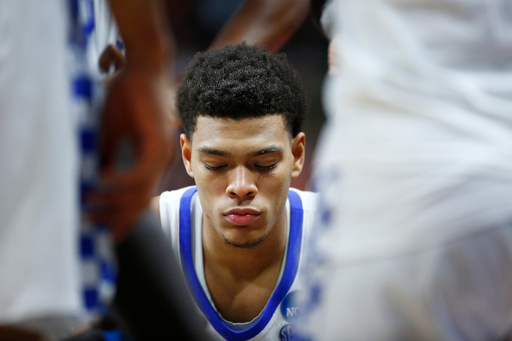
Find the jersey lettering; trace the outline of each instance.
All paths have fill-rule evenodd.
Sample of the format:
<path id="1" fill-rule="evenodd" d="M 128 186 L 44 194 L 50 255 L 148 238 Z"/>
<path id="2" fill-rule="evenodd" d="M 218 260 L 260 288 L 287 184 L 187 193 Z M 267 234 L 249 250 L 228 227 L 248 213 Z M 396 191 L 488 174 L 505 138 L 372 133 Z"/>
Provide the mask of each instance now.
<path id="1" fill-rule="evenodd" d="M 287 313 L 286 312 L 286 317 L 293 317 L 299 314 L 300 312 L 300 307 L 291 307 L 286 309 Z"/>
<path id="2" fill-rule="evenodd" d="M 292 325 L 288 324 L 287 323 L 280 331 L 280 332 L 279 336 L 281 341 L 289 341 L 293 340 L 293 329 Z"/>

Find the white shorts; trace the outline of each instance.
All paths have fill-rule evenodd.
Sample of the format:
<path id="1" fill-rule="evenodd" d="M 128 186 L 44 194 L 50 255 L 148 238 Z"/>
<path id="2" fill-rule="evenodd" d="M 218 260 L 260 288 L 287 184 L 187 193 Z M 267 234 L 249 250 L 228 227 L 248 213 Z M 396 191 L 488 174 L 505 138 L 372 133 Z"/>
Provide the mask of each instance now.
<path id="1" fill-rule="evenodd" d="M 474 235 L 427 250 L 407 255 L 357 263 L 343 263 L 338 261 L 328 260 L 319 266 L 316 273 L 316 288 L 320 296 L 307 321 L 307 330 L 312 339 L 325 341 L 336 340 L 413 340 L 417 341 L 452 340 L 504 340 L 512 334 L 512 223 L 507 226 L 490 229 L 486 232 Z"/>
<path id="2" fill-rule="evenodd" d="M 0 324 L 22 324 L 28 321 L 72 316 L 78 313 L 81 303 L 81 293 L 79 283 L 77 183 L 77 147 L 75 133 L 75 120 L 70 113 L 70 94 L 67 52 L 67 2 L 63 0 L 46 0 L 42 1 L 16 0 L 0 2 L 0 221 Z"/>
<path id="3" fill-rule="evenodd" d="M 497 340 L 510 336 L 512 329 L 512 183 L 509 172 L 503 172 L 506 176 L 498 176 L 495 168 L 485 164 L 488 159 L 475 152 L 475 163 L 459 163 L 454 153 L 454 162 L 438 163 L 433 162 L 396 164 L 382 150 L 396 152 L 409 141 L 397 145 L 395 149 L 381 149 L 382 145 L 349 144 L 367 131 L 357 129 L 374 123 L 371 111 L 349 117 L 332 115 L 322 137 L 316 164 L 316 178 L 320 196 L 320 217 L 315 244 L 318 254 L 312 267 L 311 304 L 306 323 L 308 334 L 318 341 L 341 340 Z M 337 86 L 347 83 L 332 83 L 327 86 L 328 110 L 336 112 L 343 105 Z M 413 121 L 387 119 L 385 112 L 382 121 L 396 123 L 396 130 Z M 412 145 L 411 150 L 421 156 L 421 150 Z"/>

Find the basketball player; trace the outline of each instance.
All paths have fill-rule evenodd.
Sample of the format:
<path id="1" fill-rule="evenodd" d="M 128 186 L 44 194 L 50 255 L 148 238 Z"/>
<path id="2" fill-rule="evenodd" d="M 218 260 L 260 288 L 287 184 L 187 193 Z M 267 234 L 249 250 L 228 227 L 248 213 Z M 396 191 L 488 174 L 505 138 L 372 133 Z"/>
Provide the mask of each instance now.
<path id="1" fill-rule="evenodd" d="M 0 4 L 0 140 L 0 196 L 0 340 L 39 340 L 43 336 L 52 339 L 65 335 L 68 322 L 84 312 L 79 270 L 78 202 L 78 157 L 75 134 L 77 119 L 71 112 L 71 93 L 77 99 L 88 99 L 94 92 L 85 71 L 76 63 L 74 70 L 68 70 L 69 56 L 67 45 L 70 40 L 79 47 L 75 52 L 77 59 L 84 57 L 85 36 L 91 29 L 88 13 L 90 1 L 57 0 L 39 1 L 0 1 Z M 155 1 L 125 1 L 111 0 L 110 4 L 125 42 L 129 64 L 111 87 L 105 110 L 107 122 L 103 127 L 105 136 L 103 185 L 95 198 L 95 205 L 102 208 L 99 218 L 112 224 L 114 238 L 121 240 L 151 198 L 153 188 L 168 158 L 168 135 L 162 124 L 165 90 L 170 52 L 170 41 L 159 17 Z M 122 174 L 114 170 L 117 143 L 122 137 L 133 138 L 139 153 L 133 168 Z M 86 291 L 86 304 L 98 298 Z M 96 278 L 94 271 L 85 272 Z"/>
<path id="2" fill-rule="evenodd" d="M 512 333 L 512 227 L 512 96 L 510 82 L 512 75 L 512 1 L 459 1 L 455 0 L 403 1 L 377 0 L 373 1 L 333 0 L 326 3 L 322 21 L 331 39 L 331 75 L 326 83 L 326 108 L 329 116 L 316 159 L 316 177 L 321 196 L 322 231 L 316 248 L 322 251 L 324 262 L 313 267 L 319 280 L 311 285 L 313 315 L 308 320 L 309 334 L 317 340 L 498 340 L 509 338 Z M 244 34 L 237 32 L 229 43 L 245 40 Z M 260 15 L 271 17 L 278 12 L 262 11 Z M 244 32 L 258 32 L 257 23 Z M 263 40 L 250 41 L 257 44 Z"/>
<path id="3" fill-rule="evenodd" d="M 163 193 L 154 200 L 155 208 L 160 214 L 162 226 L 179 258 L 190 289 L 206 321 L 208 333 L 215 339 L 240 340 L 270 340 L 291 337 L 293 324 L 300 310 L 294 303 L 294 298 L 302 287 L 298 277 L 302 267 L 305 244 L 311 232 L 315 214 L 316 194 L 289 189 L 291 179 L 299 175 L 304 164 L 305 136 L 300 130 L 306 111 L 306 98 L 297 74 L 288 64 L 284 55 L 271 55 L 263 49 L 243 44 L 197 54 L 185 72 L 184 80 L 178 91 L 178 111 L 186 133 L 180 137 L 183 161 L 189 175 L 195 179 L 196 186 Z"/>

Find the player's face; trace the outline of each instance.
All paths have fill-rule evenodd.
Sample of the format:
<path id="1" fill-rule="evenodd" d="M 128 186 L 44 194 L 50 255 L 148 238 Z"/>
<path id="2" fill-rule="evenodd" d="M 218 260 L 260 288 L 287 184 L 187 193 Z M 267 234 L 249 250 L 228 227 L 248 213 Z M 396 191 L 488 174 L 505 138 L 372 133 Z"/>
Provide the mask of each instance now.
<path id="1" fill-rule="evenodd" d="M 305 136 L 301 133 L 291 140 L 280 115 L 269 115 L 265 117 L 236 120 L 224 118 L 199 117 L 191 142 L 185 134 L 181 135 L 182 155 L 187 171 L 195 180 L 204 214 L 203 223 L 214 229 L 225 242 L 234 246 L 243 247 L 255 246 L 263 241 L 277 223 L 283 221 L 284 210 L 291 179 L 299 175 L 304 164 Z"/>

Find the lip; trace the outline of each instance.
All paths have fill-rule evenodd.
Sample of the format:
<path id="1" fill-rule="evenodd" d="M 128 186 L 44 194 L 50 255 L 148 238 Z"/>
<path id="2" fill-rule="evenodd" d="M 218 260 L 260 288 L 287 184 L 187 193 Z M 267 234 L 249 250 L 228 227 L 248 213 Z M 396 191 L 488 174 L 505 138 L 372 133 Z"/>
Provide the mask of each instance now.
<path id="1" fill-rule="evenodd" d="M 227 211 L 223 216 L 232 224 L 238 226 L 245 226 L 255 221 L 261 214 L 260 212 L 254 209 L 248 208 L 237 208 Z"/>

